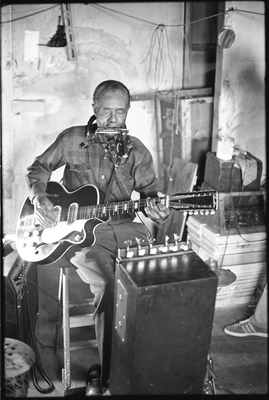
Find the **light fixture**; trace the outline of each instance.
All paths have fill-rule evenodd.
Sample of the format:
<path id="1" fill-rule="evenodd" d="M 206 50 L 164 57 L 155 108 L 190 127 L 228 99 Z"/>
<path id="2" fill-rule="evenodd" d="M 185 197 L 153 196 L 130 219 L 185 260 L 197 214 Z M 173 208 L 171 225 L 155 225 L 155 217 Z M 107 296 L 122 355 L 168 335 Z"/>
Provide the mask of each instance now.
<path id="1" fill-rule="evenodd" d="M 218 44 L 221 48 L 225 49 L 230 48 L 233 44 L 235 40 L 235 33 L 231 27 L 227 27 L 227 26 L 221 29 L 218 35 Z"/>
<path id="2" fill-rule="evenodd" d="M 56 33 L 54 34 L 48 42 L 47 45 L 49 47 L 65 47 L 67 44 L 65 29 L 64 25 L 60 25 L 61 17 L 60 15 L 58 18 L 58 24 Z"/>

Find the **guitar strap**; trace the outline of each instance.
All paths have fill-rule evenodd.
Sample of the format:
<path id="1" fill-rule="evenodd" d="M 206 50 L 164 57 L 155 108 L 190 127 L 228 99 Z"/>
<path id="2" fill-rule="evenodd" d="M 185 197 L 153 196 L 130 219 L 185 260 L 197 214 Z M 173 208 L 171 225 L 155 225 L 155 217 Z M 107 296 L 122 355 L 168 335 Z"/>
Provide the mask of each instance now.
<path id="1" fill-rule="evenodd" d="M 113 183 L 115 178 L 116 172 L 116 167 L 114 164 L 114 169 L 111 176 L 109 183 L 106 190 L 106 194 L 105 197 L 104 202 L 105 204 L 108 200 L 111 192 L 112 186 Z"/>

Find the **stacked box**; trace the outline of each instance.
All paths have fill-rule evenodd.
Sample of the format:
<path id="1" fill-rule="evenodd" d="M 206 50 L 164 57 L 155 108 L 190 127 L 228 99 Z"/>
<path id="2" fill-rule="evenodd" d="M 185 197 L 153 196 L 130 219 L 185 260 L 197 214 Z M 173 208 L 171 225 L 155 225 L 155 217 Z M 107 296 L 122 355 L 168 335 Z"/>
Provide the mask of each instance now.
<path id="1" fill-rule="evenodd" d="M 261 178 L 263 166 L 262 161 L 253 156 L 249 154 L 248 156 L 253 159 L 257 161 L 257 171 L 255 179 L 252 182 L 245 186 L 243 184 L 242 176 L 242 172 L 240 168 L 236 164 L 234 160 L 221 160 L 216 157 L 216 153 L 208 152 L 206 156 L 206 163 L 204 181 L 214 189 L 220 192 L 230 192 L 243 191 L 260 190 Z"/>
<path id="2" fill-rule="evenodd" d="M 253 232 L 242 235 L 221 235 L 217 230 L 210 227 L 198 216 L 189 216 L 187 222 L 187 229 L 192 244 L 192 248 L 201 259 L 205 261 L 211 258 L 218 262 L 218 267 L 230 270 L 236 275 L 237 279 L 232 284 L 218 289 L 216 300 L 216 307 L 248 303 L 253 303 L 253 297 L 257 288 L 263 289 L 267 281 L 266 266 L 266 232 Z"/>

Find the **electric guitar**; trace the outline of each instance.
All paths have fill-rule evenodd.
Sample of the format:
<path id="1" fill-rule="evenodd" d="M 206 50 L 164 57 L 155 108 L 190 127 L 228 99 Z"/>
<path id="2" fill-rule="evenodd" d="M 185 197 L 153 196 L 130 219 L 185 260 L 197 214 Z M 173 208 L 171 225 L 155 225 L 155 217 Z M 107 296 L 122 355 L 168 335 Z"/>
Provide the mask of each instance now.
<path id="1" fill-rule="evenodd" d="M 86 185 L 72 192 L 67 191 L 63 185 L 57 182 L 49 181 L 47 188 L 47 196 L 52 202 L 57 213 L 57 220 L 55 225 L 50 228 L 44 228 L 37 222 L 34 216 L 34 208 L 28 197 L 22 207 L 17 225 L 16 234 L 16 245 L 18 253 L 23 260 L 40 264 L 50 264 L 57 260 L 73 245 L 90 246 L 96 241 L 94 232 L 97 225 L 106 222 L 114 216 L 119 214 L 132 213 L 143 211 L 146 206 L 146 199 L 124 201 L 113 203 L 99 204 L 103 195 L 93 184 Z M 189 214 L 213 214 L 217 208 L 217 195 L 216 191 L 209 190 L 205 191 L 190 192 L 155 198 L 157 202 L 161 202 L 170 208 Z"/>

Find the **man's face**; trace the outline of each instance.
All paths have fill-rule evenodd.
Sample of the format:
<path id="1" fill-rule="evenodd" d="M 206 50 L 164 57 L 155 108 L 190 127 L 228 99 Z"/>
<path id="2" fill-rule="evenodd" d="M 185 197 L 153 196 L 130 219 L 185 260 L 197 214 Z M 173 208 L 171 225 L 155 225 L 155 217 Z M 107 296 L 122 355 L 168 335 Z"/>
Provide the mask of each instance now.
<path id="1" fill-rule="evenodd" d="M 106 128 L 119 127 L 124 128 L 126 119 L 129 108 L 128 99 L 127 95 L 121 90 L 117 90 L 115 91 L 108 91 L 103 94 L 93 106 L 94 112 L 97 119 L 97 126 Z"/>

